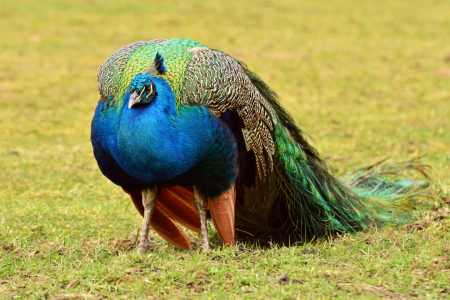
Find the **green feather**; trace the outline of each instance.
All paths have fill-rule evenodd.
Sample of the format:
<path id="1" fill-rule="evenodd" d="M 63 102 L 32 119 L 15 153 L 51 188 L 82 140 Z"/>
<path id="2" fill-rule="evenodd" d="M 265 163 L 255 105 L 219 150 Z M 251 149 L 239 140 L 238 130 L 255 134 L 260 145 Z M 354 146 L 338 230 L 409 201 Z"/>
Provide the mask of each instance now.
<path id="1" fill-rule="evenodd" d="M 416 161 L 393 164 L 383 164 L 361 170 L 346 177 L 344 182 L 334 177 L 328 165 L 308 142 L 305 133 L 295 125 L 294 121 L 278 102 L 276 94 L 254 73 L 247 69 L 244 63 L 239 62 L 252 82 L 274 110 L 279 121 L 275 127 L 273 133 L 276 147 L 275 156 L 275 176 L 277 191 L 272 203 L 271 214 L 277 213 L 281 216 L 287 212 L 288 216 L 282 228 L 273 228 L 271 234 L 292 241 L 324 236 L 332 232 L 352 232 L 366 229 L 374 225 L 384 225 L 388 223 L 402 223 L 407 220 L 406 211 L 416 207 L 418 199 L 432 196 L 432 192 L 426 189 L 429 180 L 413 181 L 405 174 L 411 171 L 418 171 L 423 174 L 424 166 Z"/>

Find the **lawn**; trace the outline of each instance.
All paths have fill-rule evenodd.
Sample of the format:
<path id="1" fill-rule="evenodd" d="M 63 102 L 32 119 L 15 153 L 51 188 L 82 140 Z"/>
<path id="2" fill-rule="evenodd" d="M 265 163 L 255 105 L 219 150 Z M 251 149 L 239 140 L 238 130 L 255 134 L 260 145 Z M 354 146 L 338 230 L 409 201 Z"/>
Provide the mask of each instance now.
<path id="1" fill-rule="evenodd" d="M 184 298 L 263 299 L 279 297 L 288 299 L 369 298 L 450 298 L 450 4 L 447 0 L 311 1 L 172 1 L 118 1 L 94 0 L 62 1 L 0 0 L 0 275 L 0 299 L 139 299 Z M 177 250 L 152 233 L 153 248 L 144 256 L 136 254 L 136 240 L 142 219 L 127 196 L 100 173 L 93 156 L 90 141 L 90 122 L 99 97 L 96 76 L 99 67 L 115 50 L 134 41 L 178 37 L 194 39 L 242 60 L 274 89 L 299 126 L 311 136 L 312 143 L 331 164 L 337 177 L 389 157 L 391 161 L 401 161 L 421 156 L 438 197 L 411 212 L 417 220 L 402 227 L 373 228 L 366 232 L 339 235 L 333 238 L 285 247 L 266 247 L 240 242 L 233 248 L 224 247 L 211 227 L 211 249 L 207 254 L 200 251 L 198 234 L 188 233 L 197 247 L 191 252 Z"/>

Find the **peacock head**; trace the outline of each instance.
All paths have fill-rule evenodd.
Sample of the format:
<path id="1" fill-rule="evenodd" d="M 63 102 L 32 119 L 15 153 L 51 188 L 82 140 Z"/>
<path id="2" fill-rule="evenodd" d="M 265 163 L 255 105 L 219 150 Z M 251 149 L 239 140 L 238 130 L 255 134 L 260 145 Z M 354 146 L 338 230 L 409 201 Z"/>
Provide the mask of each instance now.
<path id="1" fill-rule="evenodd" d="M 150 74 L 148 72 L 144 74 L 139 73 L 134 77 L 130 84 L 129 88 L 130 94 L 131 92 L 130 99 L 128 104 L 128 108 L 130 108 L 134 105 L 139 103 L 142 104 L 149 103 L 153 101 L 157 94 L 156 88 L 154 83 L 151 78 Z"/>
<path id="2" fill-rule="evenodd" d="M 164 65 L 164 58 L 158 53 L 157 53 L 154 61 L 150 67 L 143 73 L 138 73 L 132 80 L 129 86 L 130 97 L 128 105 L 129 110 L 133 106 L 137 104 L 144 104 L 152 102 L 156 98 L 157 92 L 156 86 L 150 74 L 161 75 L 167 71 Z"/>

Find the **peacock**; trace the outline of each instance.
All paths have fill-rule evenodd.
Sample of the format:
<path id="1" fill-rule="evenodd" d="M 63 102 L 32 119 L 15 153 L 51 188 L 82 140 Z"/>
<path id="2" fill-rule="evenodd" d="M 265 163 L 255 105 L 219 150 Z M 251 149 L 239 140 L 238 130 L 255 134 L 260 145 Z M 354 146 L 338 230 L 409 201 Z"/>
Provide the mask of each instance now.
<path id="1" fill-rule="evenodd" d="M 405 170 L 417 170 L 424 174 L 422 165 L 416 161 L 372 167 L 355 173 L 346 183 L 335 178 L 329 165 L 308 142 L 306 134 L 296 126 L 292 118 L 280 104 L 276 94 L 242 62 L 193 40 L 185 39 L 156 39 L 136 42 L 123 47 L 110 56 L 101 66 L 98 75 L 100 96 L 91 125 L 91 140 L 95 157 L 102 174 L 129 194 L 143 221 L 138 252 L 143 254 L 149 250 L 148 234 L 151 227 L 165 240 L 181 249 L 192 249 L 191 242 L 180 225 L 201 234 L 201 248 L 208 250 L 207 219 L 209 213 L 219 236 L 226 245 L 234 246 L 236 232 L 241 236 L 264 241 L 294 242 L 323 237 L 335 232 L 352 232 L 399 220 L 397 216 L 411 208 L 418 195 L 426 191 L 428 180 L 414 181 L 405 176 Z M 401 177 L 388 176 L 395 173 Z"/>

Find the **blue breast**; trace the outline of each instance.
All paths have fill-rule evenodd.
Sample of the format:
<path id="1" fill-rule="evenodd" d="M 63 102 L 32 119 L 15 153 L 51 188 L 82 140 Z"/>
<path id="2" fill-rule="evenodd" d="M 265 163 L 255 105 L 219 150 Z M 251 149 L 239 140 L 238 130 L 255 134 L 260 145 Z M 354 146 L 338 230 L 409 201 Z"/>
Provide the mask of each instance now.
<path id="1" fill-rule="evenodd" d="M 225 124 L 215 118 L 204 106 L 181 106 L 177 112 L 175 104 L 175 98 L 170 86 L 164 79 L 153 78 L 157 88 L 157 96 L 153 102 L 143 105 L 136 105 L 128 110 L 129 92 L 124 97 L 122 107 L 118 111 L 110 109 L 102 114 L 102 104 L 98 105 L 92 124 L 92 142 L 94 149 L 94 154 L 104 175 L 117 184 L 122 186 L 131 185 L 141 186 L 147 183 L 163 183 L 173 185 L 199 185 L 207 196 L 214 198 L 229 188 L 236 178 L 238 170 L 236 163 L 237 157 L 236 142 L 233 135 Z"/>

